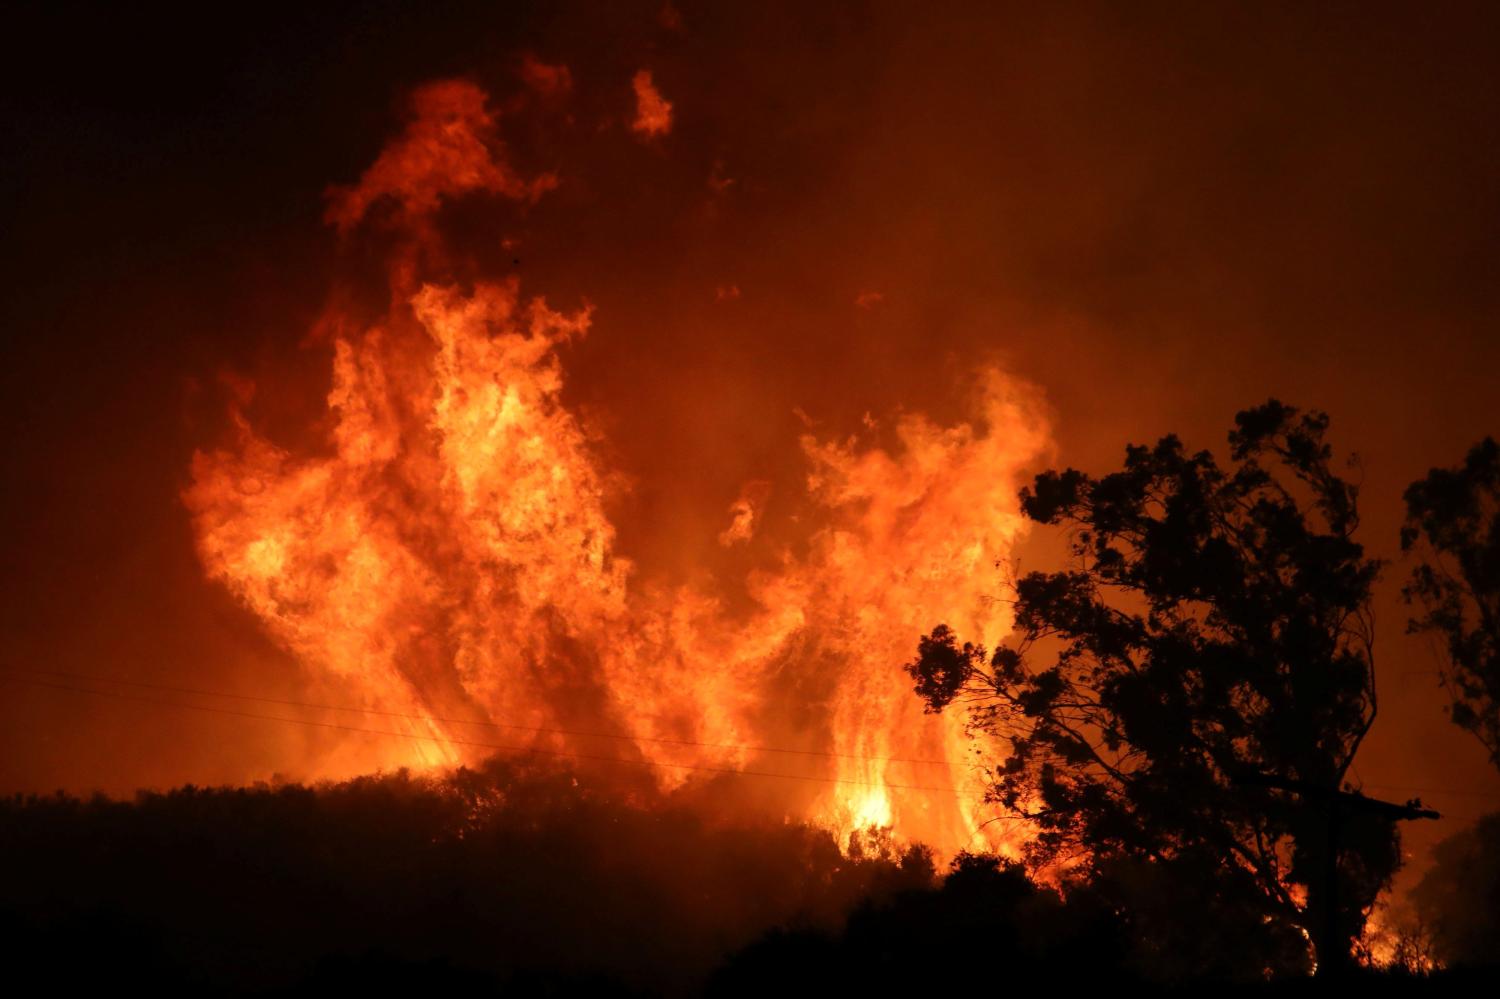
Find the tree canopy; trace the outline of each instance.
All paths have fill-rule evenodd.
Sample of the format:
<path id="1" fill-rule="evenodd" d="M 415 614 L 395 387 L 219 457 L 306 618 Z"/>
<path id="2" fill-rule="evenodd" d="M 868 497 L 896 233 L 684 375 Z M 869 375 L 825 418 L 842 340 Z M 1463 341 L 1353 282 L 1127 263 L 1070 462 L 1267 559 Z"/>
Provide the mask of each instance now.
<path id="1" fill-rule="evenodd" d="M 1127 449 L 1122 470 L 1097 478 L 1073 469 L 1045 472 L 1022 495 L 1023 512 L 1035 522 L 1067 528 L 1072 565 L 1057 572 L 1030 572 L 1015 581 L 1016 642 L 989 653 L 941 626 L 920 641 L 918 658 L 907 667 L 932 712 L 963 703 L 974 725 L 1002 736 L 1010 751 L 994 770 L 993 798 L 1035 822 L 1028 860 L 1035 865 L 1061 864 L 1102 879 L 1122 863 L 1204 879 L 1219 906 L 1254 912 L 1267 962 L 1294 949 L 1307 960 L 1301 929 L 1320 935 L 1332 915 L 1343 942 L 1356 937 L 1376 896 L 1400 864 L 1396 831 L 1388 819 L 1362 812 L 1345 818 L 1337 856 L 1337 906 L 1329 912 L 1329 810 L 1376 712 L 1370 595 L 1381 566 L 1357 542 L 1357 486 L 1335 472 L 1326 416 L 1271 401 L 1237 415 L 1225 467 L 1208 451 L 1188 452 L 1176 435 Z M 1328 793 L 1292 795 L 1246 779 L 1267 776 Z"/>
<path id="2" fill-rule="evenodd" d="M 1410 894 L 1421 927 L 1430 935 L 1431 954 L 1447 966 L 1500 966 L 1500 813 L 1491 813 L 1440 841 L 1432 850 L 1433 863 Z"/>
<path id="3" fill-rule="evenodd" d="M 1402 549 L 1419 557 L 1404 591 L 1408 601 L 1421 609 L 1409 622 L 1410 631 L 1437 635 L 1443 642 L 1443 681 L 1452 699 L 1451 719 L 1483 742 L 1493 763 L 1500 767 L 1500 444 L 1488 437 L 1470 450 L 1461 466 L 1435 469 L 1406 489 L 1407 520 L 1402 532 Z"/>

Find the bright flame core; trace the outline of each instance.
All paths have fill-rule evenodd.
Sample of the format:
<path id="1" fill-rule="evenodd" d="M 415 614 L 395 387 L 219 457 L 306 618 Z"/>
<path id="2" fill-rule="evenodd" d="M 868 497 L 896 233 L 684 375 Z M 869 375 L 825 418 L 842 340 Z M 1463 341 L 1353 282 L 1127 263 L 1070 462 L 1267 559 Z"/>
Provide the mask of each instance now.
<path id="1" fill-rule="evenodd" d="M 237 438 L 229 447 L 196 455 L 186 496 L 203 562 L 314 675 L 335 676 L 370 709 L 407 715 L 415 741 L 394 740 L 380 758 L 344 759 L 340 766 L 449 765 L 487 754 L 495 744 L 635 762 L 668 791 L 746 771 L 747 801 L 848 833 L 873 826 L 947 850 L 995 843 L 980 835 L 982 782 L 960 717 L 925 715 L 903 671 L 919 636 L 940 621 L 993 644 L 1012 627 L 996 569 L 1025 531 L 1016 496 L 1024 471 L 1046 447 L 1046 430 L 1028 391 L 994 370 L 979 372 L 971 420 L 943 427 L 914 412 L 896 417 L 891 449 L 806 435 L 799 441 L 809 472 L 801 485 L 817 512 L 795 554 L 787 549 L 743 581 L 753 608 L 733 610 L 714 586 L 646 579 L 618 551 L 607 507 L 618 477 L 602 466 L 589 431 L 559 398 L 565 380 L 558 349 L 585 336 L 592 317 L 522 298 L 517 281 L 459 287 L 410 281 L 408 257 L 392 266 L 399 299 L 383 323 L 334 340 L 330 455 L 295 455 L 272 443 L 235 410 Z M 542 188 L 490 163 L 492 117 L 468 84 L 439 84 L 420 92 L 416 120 L 355 189 L 341 193 L 336 223 L 349 230 L 374 200 L 395 199 L 412 230 L 432 239 L 423 214 L 444 198 L 480 189 L 532 200 Z M 728 507 L 720 544 L 749 543 L 774 485 L 752 481 Z"/>

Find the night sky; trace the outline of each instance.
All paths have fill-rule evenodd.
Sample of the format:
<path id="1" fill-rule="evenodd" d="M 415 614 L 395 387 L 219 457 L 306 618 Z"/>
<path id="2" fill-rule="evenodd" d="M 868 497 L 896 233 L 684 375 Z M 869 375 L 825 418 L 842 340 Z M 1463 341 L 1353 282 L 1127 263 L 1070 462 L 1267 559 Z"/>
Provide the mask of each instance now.
<path id="1" fill-rule="evenodd" d="M 651 4 L 320 4 L 209 8 L 50 3 L 5 14 L 0 161 L 5 482 L 0 495 L 0 648 L 10 664 L 294 696 L 298 668 L 222 590 L 204 581 L 180 498 L 192 453 L 224 433 L 222 372 L 256 378 L 263 425 L 290 442 L 306 431 L 326 390 L 328 345 L 309 333 L 337 276 L 355 287 L 371 264 L 322 223 L 328 185 L 353 182 L 396 128 L 405 94 L 427 80 L 463 76 L 504 101 L 526 54 L 571 69 L 568 105 L 520 117 L 503 131 L 518 165 L 558 173 L 559 189 L 529 209 L 490 205 L 454 221 L 455 239 L 560 305 L 594 304 L 594 330 L 568 357 L 570 401 L 602 428 L 613 462 L 634 479 L 619 543 L 649 574 L 673 579 L 706 558 L 741 482 L 797 475 L 787 444 L 805 424 L 854 429 L 865 412 L 958 413 L 954 379 L 990 359 L 1046 392 L 1059 462 L 1102 473 L 1118 465 L 1124 445 L 1177 431 L 1191 446 L 1221 449 L 1235 411 L 1271 396 L 1330 413 L 1335 446 L 1360 454 L 1365 545 L 1390 560 L 1377 601 L 1381 715 L 1356 764 L 1370 794 L 1399 800 L 1418 795 L 1450 817 L 1406 832 L 1413 853 L 1500 801 L 1500 782 L 1475 742 L 1445 720 L 1431 648 L 1405 635 L 1398 534 L 1404 485 L 1500 428 L 1500 170 L 1500 15 L 1492 4 L 1017 5 L 923 5 L 681 4 L 675 24 Z M 295 767 L 302 732 L 13 684 L 0 687 L 0 792 L 249 780 Z M 645 66 L 675 110 L 673 132 L 650 144 L 629 135 L 631 75 Z M 520 249 L 483 249 L 503 229 Z M 1050 557 L 1043 538 L 1022 564 Z"/>

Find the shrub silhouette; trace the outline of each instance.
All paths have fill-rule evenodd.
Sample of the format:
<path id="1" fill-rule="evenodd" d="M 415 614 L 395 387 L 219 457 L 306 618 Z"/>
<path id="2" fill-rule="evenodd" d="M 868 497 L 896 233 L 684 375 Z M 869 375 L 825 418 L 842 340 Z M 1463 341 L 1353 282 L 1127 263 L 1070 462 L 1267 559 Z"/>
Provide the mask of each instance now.
<path id="1" fill-rule="evenodd" d="M 61 987 L 169 981 L 212 989 L 258 991 L 335 978 L 383 981 L 412 978 L 545 989 L 614 983 L 615 987 L 656 991 L 690 988 L 728 953 L 774 925 L 795 921 L 834 927 L 859 900 L 932 882 L 932 866 L 921 851 L 846 858 L 827 832 L 798 824 L 726 825 L 642 791 L 624 798 L 578 775 L 540 765 L 498 761 L 443 777 L 418 777 L 402 772 L 313 787 L 184 788 L 125 801 L 64 796 L 13 798 L 0 803 L 0 911 L 12 974 L 40 972 Z"/>
<path id="2" fill-rule="evenodd" d="M 905 891 L 884 899 L 868 901 L 855 911 L 841 933 L 776 930 L 731 958 L 709 982 L 710 996 L 760 996 L 794 982 L 799 990 L 844 994 L 862 991 L 881 995 L 904 989 L 926 995 L 933 988 L 1002 983 L 1006 989 L 1034 986 L 1055 987 L 1061 979 L 1073 985 L 1122 979 L 1127 948 L 1124 924 L 1099 897 L 1085 890 L 1071 892 L 1066 902 L 1059 892 L 1033 884 L 1020 865 L 985 855 L 961 854 L 940 887 Z"/>

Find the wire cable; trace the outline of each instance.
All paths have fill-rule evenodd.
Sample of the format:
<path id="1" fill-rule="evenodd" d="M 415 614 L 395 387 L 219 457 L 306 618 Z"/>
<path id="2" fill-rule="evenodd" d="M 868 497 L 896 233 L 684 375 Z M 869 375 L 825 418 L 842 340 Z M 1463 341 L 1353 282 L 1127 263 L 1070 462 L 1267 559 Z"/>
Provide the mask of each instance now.
<path id="1" fill-rule="evenodd" d="M 502 744 L 469 739 L 372 728 L 199 705 L 38 680 L 36 676 L 57 677 L 94 683 L 113 684 L 194 696 L 220 698 L 298 708 L 364 714 L 410 721 L 460 724 L 581 738 L 595 738 L 748 753 L 774 753 L 870 763 L 902 763 L 964 767 L 972 764 L 916 758 L 892 757 L 870 757 L 815 750 L 702 742 L 691 740 L 648 737 L 489 721 L 428 716 L 377 709 L 324 704 L 62 671 L 5 667 L 0 677 L 44 688 L 245 718 L 465 747 L 538 754 L 589 761 L 675 769 L 718 774 L 829 783 L 968 796 L 965 792 L 950 786 L 901 784 L 654 761 L 569 752 L 531 745 Z M 1378 790 L 1472 796 L 1500 800 L 1500 792 L 1476 789 L 1429 787 L 1363 782 L 1361 786 Z"/>
<path id="2" fill-rule="evenodd" d="M 1461 795 L 1492 798 L 1500 800 L 1500 791 L 1488 791 L 1477 789 L 1469 789 L 1426 787 L 1372 783 L 1366 783 L 1362 786 L 1387 791 L 1414 791 L 1424 793 Z"/>
<path id="3" fill-rule="evenodd" d="M 242 711 L 234 709 L 191 704 L 112 691 L 93 689 L 39 680 L 0 670 L 0 678 L 51 689 L 115 698 L 122 700 L 251 719 L 265 720 L 347 732 L 384 736 L 440 744 L 535 754 L 588 761 L 675 769 L 724 775 L 754 777 L 846 785 L 892 790 L 915 791 L 948 794 L 967 799 L 970 794 L 951 786 L 926 786 L 731 768 L 624 758 L 571 752 L 535 746 L 520 746 L 370 728 Z"/>
<path id="4" fill-rule="evenodd" d="M 364 714 L 419 722 L 428 721 L 446 724 L 469 725 L 534 733 L 617 740 L 751 753 L 768 753 L 848 760 L 873 764 L 892 763 L 954 767 L 970 767 L 974 764 L 942 760 L 900 757 L 871 757 L 817 750 L 702 742 L 692 740 L 585 731 L 484 720 L 419 715 L 378 709 L 324 704 L 139 681 L 105 676 L 7 666 L 9 672 L 61 678 L 91 683 L 116 684 L 181 694 L 228 699 L 307 709 Z"/>

